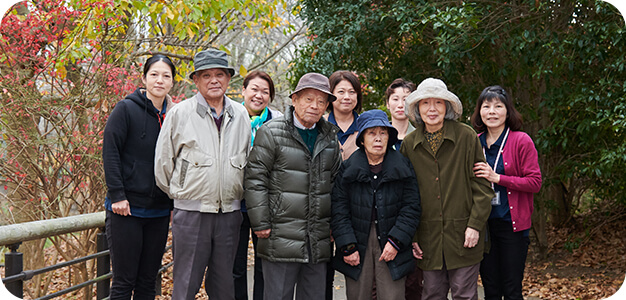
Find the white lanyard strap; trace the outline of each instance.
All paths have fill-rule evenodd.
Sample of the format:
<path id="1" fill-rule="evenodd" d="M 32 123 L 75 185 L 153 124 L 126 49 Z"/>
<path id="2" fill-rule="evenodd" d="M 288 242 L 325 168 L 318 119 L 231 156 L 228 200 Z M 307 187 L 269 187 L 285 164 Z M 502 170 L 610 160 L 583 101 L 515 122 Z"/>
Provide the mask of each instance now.
<path id="1" fill-rule="evenodd" d="M 508 127 L 507 130 L 501 144 L 497 154 L 496 157 L 493 167 L 492 166 L 493 171 L 497 173 L 496 170 L 501 154 L 503 151 L 503 147 L 508 137 L 510 129 Z M 485 147 L 483 147 L 483 153 L 486 159 L 486 154 Z M 496 189 L 494 188 L 494 184 L 492 181 L 491 185 L 492 189 Z"/>

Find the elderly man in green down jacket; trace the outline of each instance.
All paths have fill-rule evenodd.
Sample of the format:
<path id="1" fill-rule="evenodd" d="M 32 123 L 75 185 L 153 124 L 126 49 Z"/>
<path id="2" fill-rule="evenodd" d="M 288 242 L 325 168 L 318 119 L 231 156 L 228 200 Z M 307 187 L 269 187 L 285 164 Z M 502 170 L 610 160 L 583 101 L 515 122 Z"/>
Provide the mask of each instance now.
<path id="1" fill-rule="evenodd" d="M 405 138 L 399 151 L 408 158 L 414 166 L 420 191 L 422 210 L 422 216 L 414 245 L 414 255 L 418 259 L 418 266 L 423 270 L 424 282 L 422 300 L 437 299 L 446 299 L 450 289 L 453 299 L 477 299 L 477 283 L 479 267 L 483 255 L 487 220 L 491 210 L 491 202 L 494 194 L 487 179 L 475 177 L 473 170 L 474 163 L 485 161 L 480 142 L 474 130 L 467 125 L 457 121 L 462 112 L 462 105 L 457 96 L 448 90 L 444 82 L 438 79 L 427 78 L 406 99 L 407 115 L 417 128 Z"/>
<path id="2" fill-rule="evenodd" d="M 276 118 L 262 126 L 257 132 L 246 170 L 245 181 L 245 197 L 251 226 L 258 238 L 257 255 L 263 259 L 262 265 L 264 278 L 264 299 L 294 300 L 294 289 L 297 284 L 296 299 L 325 299 L 326 266 L 331 257 L 330 242 L 331 193 L 334 179 L 341 162 L 341 158 L 336 127 L 321 118 L 327 107 L 336 98 L 330 92 L 328 79 L 319 73 L 308 73 L 301 78 L 294 92 L 290 95 L 293 104 L 282 117 Z"/>

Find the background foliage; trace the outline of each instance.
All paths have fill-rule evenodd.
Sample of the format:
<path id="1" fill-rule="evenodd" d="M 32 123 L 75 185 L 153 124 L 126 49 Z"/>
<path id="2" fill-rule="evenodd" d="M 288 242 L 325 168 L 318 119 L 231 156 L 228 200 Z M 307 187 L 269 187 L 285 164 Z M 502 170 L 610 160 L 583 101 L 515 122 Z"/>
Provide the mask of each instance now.
<path id="1" fill-rule="evenodd" d="M 398 76 L 418 83 L 428 77 L 441 77 L 462 100 L 468 117 L 479 93 L 487 85 L 502 84 L 513 96 L 526 121 L 524 130 L 532 136 L 539 151 L 545 186 L 536 200 L 534 227 L 540 252 L 547 250 L 546 223 L 567 224 L 580 209 L 602 205 L 616 208 L 604 220 L 619 220 L 626 204 L 626 149 L 625 56 L 624 21 L 615 8 L 601 1 L 581 0 L 448 1 L 402 0 L 355 0 L 335 1 L 307 0 L 146 1 L 130 0 L 32 0 L 13 7 L 0 26 L 0 224 L 22 222 L 101 210 L 105 191 L 100 157 L 102 133 L 107 117 L 114 104 L 138 86 L 143 60 L 157 52 L 173 57 L 179 73 L 172 95 L 179 100 L 196 92 L 188 77 L 194 52 L 215 47 L 229 52 L 237 71 L 228 94 L 235 98 L 239 95 L 242 76 L 252 69 L 267 69 L 276 82 L 278 98 L 272 105 L 284 109 L 291 88 L 303 73 L 317 71 L 328 75 L 343 68 L 357 72 L 365 85 L 365 108 L 382 107 L 385 87 Z M 93 253 L 93 230 L 77 235 L 62 236 L 51 240 L 63 259 Z M 21 245 L 27 269 L 46 264 L 42 252 L 46 241 L 38 241 Z M 29 297 L 44 295 L 50 278 L 36 277 L 30 284 Z M 78 266 L 74 282 L 93 277 L 93 265 Z M 290 85 L 283 77 L 289 68 Z M 574 251 L 579 244 L 566 244 Z M 595 231 L 586 229 L 588 237 Z"/>
<path id="2" fill-rule="evenodd" d="M 471 115 L 477 97 L 486 85 L 503 85 L 514 97 L 517 108 L 525 118 L 524 130 L 532 136 L 540 154 L 540 164 L 544 179 L 542 193 L 536 198 L 534 227 L 543 253 L 547 248 L 545 224 L 547 218 L 556 225 L 568 222 L 580 206 L 582 196 L 591 201 L 608 200 L 619 206 L 626 205 L 626 172 L 622 169 L 626 162 L 625 104 L 626 86 L 624 21 L 614 7 L 602 1 L 574 0 L 537 1 L 525 0 L 498 2 L 485 0 L 471 1 L 359 1 L 334 1 L 330 6 L 326 1 L 303 0 L 302 16 L 306 18 L 311 42 L 301 49 L 291 74 L 293 83 L 305 72 L 316 71 L 329 75 L 335 70 L 348 69 L 363 75 L 363 80 L 371 89 L 365 105 L 371 108 L 384 106 L 383 94 L 386 87 L 394 78 L 403 77 L 418 83 L 428 77 L 442 78 L 462 100 L 466 118 Z"/>

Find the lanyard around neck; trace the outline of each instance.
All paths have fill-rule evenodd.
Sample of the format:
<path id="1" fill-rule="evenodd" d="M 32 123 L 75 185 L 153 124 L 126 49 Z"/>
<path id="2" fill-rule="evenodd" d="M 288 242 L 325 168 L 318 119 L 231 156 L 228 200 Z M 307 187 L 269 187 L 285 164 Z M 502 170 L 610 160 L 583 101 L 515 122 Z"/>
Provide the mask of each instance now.
<path id="1" fill-rule="evenodd" d="M 503 148 L 505 143 L 507 139 L 509 134 L 510 128 L 507 128 L 507 130 L 504 137 L 502 141 L 495 160 L 493 167 L 492 166 L 493 171 L 497 173 L 496 170 L 502 151 L 503 153 Z M 483 147 L 483 153 L 486 159 L 486 153 L 484 145 Z M 492 189 L 494 189 L 494 184 L 492 181 L 491 184 Z"/>

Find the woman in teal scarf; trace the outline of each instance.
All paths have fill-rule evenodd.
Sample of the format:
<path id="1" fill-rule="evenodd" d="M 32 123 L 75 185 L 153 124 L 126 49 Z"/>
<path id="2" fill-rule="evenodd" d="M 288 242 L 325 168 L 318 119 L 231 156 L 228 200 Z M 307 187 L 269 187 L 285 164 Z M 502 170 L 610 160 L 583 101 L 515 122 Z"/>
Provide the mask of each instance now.
<path id="1" fill-rule="evenodd" d="M 260 126 L 272 119 L 284 115 L 279 111 L 269 108 L 269 103 L 274 99 L 275 93 L 274 84 L 270 76 L 266 73 L 262 71 L 252 71 L 244 78 L 242 94 L 244 98 L 243 104 L 247 110 L 250 117 L 252 130 L 251 141 L 251 146 L 253 145 L 256 132 Z M 247 275 L 246 277 L 248 243 L 250 235 L 250 222 L 247 213 L 244 199 L 241 209 L 243 216 L 243 221 L 241 226 L 239 243 L 236 256 L 233 270 L 233 274 L 235 281 L 235 296 L 237 300 L 243 299 L 247 300 Z M 261 260 L 255 257 L 254 272 L 254 279 L 253 300 L 261 300 L 263 297 L 263 278 L 261 264 Z M 257 237 L 252 233 L 252 238 L 255 252 L 256 254 Z"/>

